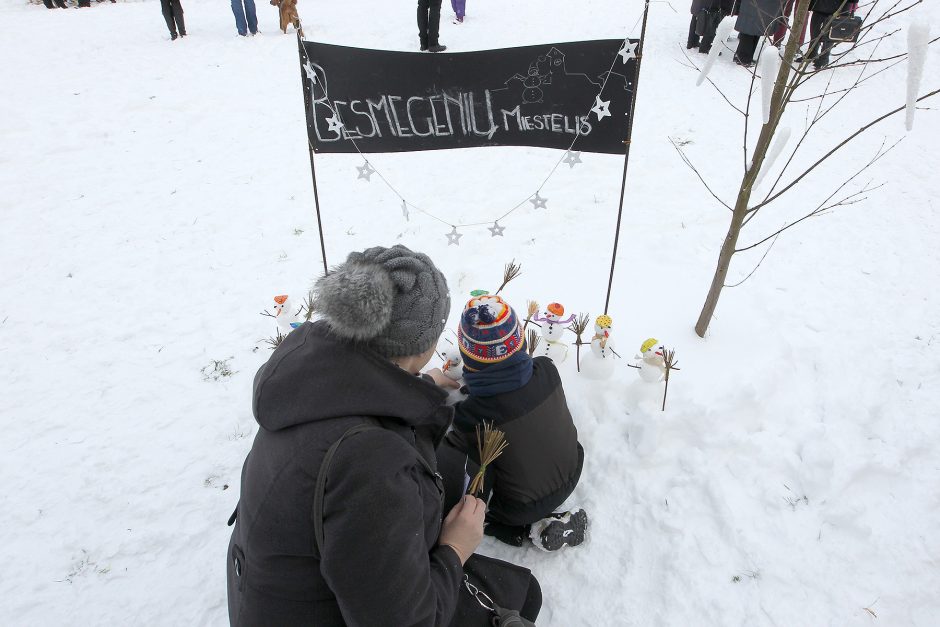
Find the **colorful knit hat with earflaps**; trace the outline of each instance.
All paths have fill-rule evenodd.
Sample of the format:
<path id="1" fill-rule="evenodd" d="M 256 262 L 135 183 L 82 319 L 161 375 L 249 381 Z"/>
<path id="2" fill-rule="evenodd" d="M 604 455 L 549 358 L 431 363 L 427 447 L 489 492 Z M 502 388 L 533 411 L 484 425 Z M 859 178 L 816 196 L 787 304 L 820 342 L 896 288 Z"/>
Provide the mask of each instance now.
<path id="1" fill-rule="evenodd" d="M 525 339 L 515 311 L 497 295 L 481 295 L 468 301 L 461 316 L 458 332 L 459 345 L 464 362 L 464 369 L 473 372 L 509 362 L 520 352 L 525 354 Z"/>

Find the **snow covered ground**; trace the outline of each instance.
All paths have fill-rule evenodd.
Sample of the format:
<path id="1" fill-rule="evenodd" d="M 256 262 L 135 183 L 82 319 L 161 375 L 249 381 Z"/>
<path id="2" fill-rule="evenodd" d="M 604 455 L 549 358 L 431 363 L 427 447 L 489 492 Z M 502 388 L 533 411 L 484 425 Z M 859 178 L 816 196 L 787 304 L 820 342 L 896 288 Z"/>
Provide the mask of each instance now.
<path id="1" fill-rule="evenodd" d="M 170 43 L 157 1 L 105 4 L 82 10 L 55 11 L 3 0 L 0 52 L 0 319 L 0 622 L 6 625 L 226 625 L 224 558 L 242 463 L 256 428 L 249 406 L 251 376 L 270 352 L 261 341 L 275 326 L 258 314 L 276 293 L 302 293 L 322 268 L 306 151 L 295 39 L 278 33 L 276 9 L 259 2 L 262 37 L 239 39 L 227 2 L 184 0 L 189 38 Z M 687 2 L 652 3 L 611 314 L 620 353 L 629 356 L 651 335 L 678 351 L 667 411 L 659 411 L 660 388 L 646 386 L 623 364 L 606 383 L 579 377 L 571 359 L 561 369 L 587 457 L 585 471 L 572 501 L 586 506 L 593 521 L 588 543 L 559 555 L 507 548 L 486 539 L 480 551 L 532 567 L 546 596 L 539 625 L 892 625 L 940 625 L 940 301 L 933 283 L 940 272 L 936 111 L 918 111 L 913 132 L 870 172 L 875 183 L 887 182 L 868 199 L 785 233 L 749 281 L 724 293 L 706 340 L 692 333 L 730 215 L 707 195 L 667 140 L 674 137 L 724 198 L 730 199 L 742 171 L 740 119 L 710 86 L 697 87 L 682 48 L 688 22 Z M 379 184 L 356 180 L 357 157 L 327 155 L 317 161 L 329 262 L 356 248 L 400 242 L 428 253 L 446 272 L 455 296 L 498 284 L 503 263 L 515 258 L 524 268 L 506 294 L 520 310 L 528 297 L 596 315 L 602 311 L 623 161 L 617 157 L 583 154 L 583 165 L 560 171 L 543 190 L 550 211 L 514 213 L 501 240 L 480 227 L 449 248 L 441 225 L 417 216 L 404 223 L 396 198 Z M 532 192 L 559 156 L 555 150 L 506 148 L 373 156 L 372 162 L 415 203 L 457 220 L 490 219 Z M 442 24 L 442 41 L 456 51 L 639 34 L 640 0 L 506 2 L 470 0 L 465 25 Z M 311 38 L 355 46 L 411 51 L 417 44 L 412 3 L 302 1 L 299 8 Z M 832 179 L 863 166 L 882 142 L 904 136 L 903 113 L 874 129 L 754 224 L 744 241 L 755 241 L 829 195 Z M 820 130 L 811 148 L 826 148 L 873 116 L 905 103 L 904 64 L 864 84 Z M 749 78 L 725 53 L 710 74 L 737 104 L 745 100 Z M 761 247 L 734 264 L 729 282 L 744 278 L 765 253 Z M 921 92 L 937 88 L 940 53 L 930 51 Z M 882 44 L 886 55 L 904 51 L 904 33 Z M 937 24 L 940 8 L 931 1 L 918 18 Z M 214 362 L 225 360 L 231 374 L 206 377 Z M 793 109 L 786 124 L 800 130 L 805 109 Z"/>

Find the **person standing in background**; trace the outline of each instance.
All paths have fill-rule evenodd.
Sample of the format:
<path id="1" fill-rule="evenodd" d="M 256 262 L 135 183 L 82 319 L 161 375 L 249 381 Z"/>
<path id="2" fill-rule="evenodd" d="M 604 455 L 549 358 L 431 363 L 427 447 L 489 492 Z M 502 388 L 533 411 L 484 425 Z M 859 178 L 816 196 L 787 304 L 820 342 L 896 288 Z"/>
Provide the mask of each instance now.
<path id="1" fill-rule="evenodd" d="M 161 0 L 161 4 L 162 12 L 171 36 L 171 40 L 175 40 L 180 36 L 185 37 L 187 33 L 185 27 L 182 7 L 180 0 Z"/>
<path id="2" fill-rule="evenodd" d="M 454 11 L 455 15 L 454 24 L 462 24 L 465 16 L 465 10 L 466 0 L 451 0 L 452 7 Z"/>
<path id="3" fill-rule="evenodd" d="M 734 63 L 747 67 L 754 65 L 754 56 L 761 38 L 769 35 L 775 31 L 783 16 L 785 0 L 743 0 L 740 7 L 740 12 L 734 28 L 739 32 L 739 42 L 734 57 Z"/>
<path id="4" fill-rule="evenodd" d="M 417 22 L 419 31 L 420 47 L 420 51 L 441 52 L 446 50 L 446 46 L 440 45 L 439 40 L 439 33 L 440 15 L 442 0 L 418 0 L 417 13 Z"/>
<path id="5" fill-rule="evenodd" d="M 252 36 L 258 34 L 258 24 L 254 0 L 231 0 L 231 6 L 235 18 L 237 30 L 240 36 L 246 36 L 250 32 Z"/>

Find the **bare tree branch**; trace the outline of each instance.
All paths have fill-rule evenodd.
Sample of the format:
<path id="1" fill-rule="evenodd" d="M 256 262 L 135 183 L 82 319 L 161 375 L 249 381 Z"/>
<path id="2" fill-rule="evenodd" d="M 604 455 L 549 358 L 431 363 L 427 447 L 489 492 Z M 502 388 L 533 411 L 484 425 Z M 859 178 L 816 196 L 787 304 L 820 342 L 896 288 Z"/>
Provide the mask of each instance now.
<path id="1" fill-rule="evenodd" d="M 737 287 L 741 285 L 751 277 L 757 270 L 763 262 L 772 249 L 776 242 L 779 234 L 774 237 L 773 241 L 764 253 L 761 258 L 753 269 L 740 281 L 734 284 L 725 284 L 725 287 L 732 288 Z"/>
<path id="2" fill-rule="evenodd" d="M 705 78 L 715 89 L 724 100 L 730 106 L 741 115 L 745 115 L 744 111 L 732 103 L 732 102 L 722 90 L 707 75 Z M 680 44 L 680 50 L 688 60 L 690 65 L 695 69 L 700 72 L 702 71 L 695 63 L 688 54 L 686 50 L 682 49 Z"/>
<path id="3" fill-rule="evenodd" d="M 772 202 L 797 184 L 810 173 L 816 169 L 823 162 L 848 144 L 863 132 L 897 113 L 905 110 L 906 106 L 903 105 L 882 115 L 861 127 L 821 157 L 812 165 L 774 195 L 763 201 L 751 209 L 753 211 Z M 934 96 L 938 93 L 940 93 L 940 89 L 936 89 L 915 100 L 916 103 Z"/>
<path id="4" fill-rule="evenodd" d="M 704 179 L 699 171 L 685 154 L 672 137 L 668 137 L 670 142 L 679 154 L 684 163 L 693 171 L 711 195 L 721 204 L 730 211 L 733 209 L 715 193 Z"/>

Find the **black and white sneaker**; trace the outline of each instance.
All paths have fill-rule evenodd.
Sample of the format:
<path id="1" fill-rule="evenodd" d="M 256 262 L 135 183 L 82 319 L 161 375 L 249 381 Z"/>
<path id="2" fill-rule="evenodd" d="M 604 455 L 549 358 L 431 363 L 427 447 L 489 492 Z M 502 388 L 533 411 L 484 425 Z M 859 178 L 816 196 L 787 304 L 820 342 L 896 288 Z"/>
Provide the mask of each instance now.
<path id="1" fill-rule="evenodd" d="M 588 524 L 588 518 L 586 512 L 579 507 L 570 511 L 558 514 L 554 514 L 533 524 L 530 531 L 530 538 L 535 546 L 545 551 L 556 551 L 565 546 L 577 546 L 583 542 Z"/>

